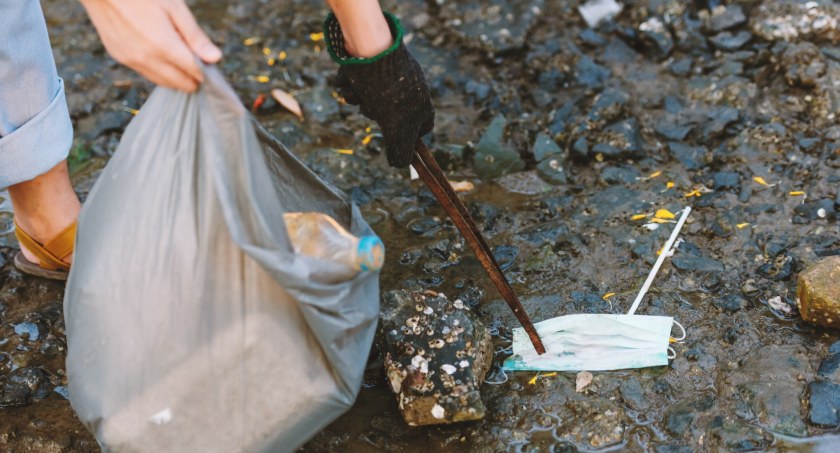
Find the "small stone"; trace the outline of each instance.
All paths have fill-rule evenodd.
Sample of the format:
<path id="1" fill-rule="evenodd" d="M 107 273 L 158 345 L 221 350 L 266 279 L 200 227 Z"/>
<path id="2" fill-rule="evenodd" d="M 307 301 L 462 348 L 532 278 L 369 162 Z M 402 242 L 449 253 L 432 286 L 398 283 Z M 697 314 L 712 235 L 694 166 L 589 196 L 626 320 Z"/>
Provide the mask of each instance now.
<path id="1" fill-rule="evenodd" d="M 747 301 L 737 294 L 731 294 L 725 296 L 721 298 L 717 298 L 713 299 L 713 303 L 717 306 L 723 310 L 728 313 L 733 313 L 742 309 L 747 306 Z"/>
<path id="2" fill-rule="evenodd" d="M 474 168 L 477 175 L 483 179 L 494 179 L 507 174 L 523 170 L 525 165 L 518 153 L 502 143 L 507 122 L 503 115 L 497 115 L 487 128 L 476 147 L 476 151 L 474 159 Z"/>
<path id="3" fill-rule="evenodd" d="M 710 39 L 711 44 L 718 49 L 726 51 L 734 51 L 739 49 L 745 45 L 752 37 L 752 33 L 745 31 L 741 31 L 734 34 L 728 31 L 726 32 L 722 32 Z"/>
<path id="4" fill-rule="evenodd" d="M 799 274 L 797 292 L 797 304 L 802 317 L 805 321 L 823 326 L 836 328 L 840 327 L 840 287 L 837 283 L 840 279 L 840 256 L 830 256 L 813 265 Z"/>
<path id="5" fill-rule="evenodd" d="M 810 393 L 809 402 L 808 420 L 813 424 L 828 427 L 837 427 L 840 423 L 840 384 L 822 381 L 816 381 L 809 384 L 809 389 Z"/>
<path id="6" fill-rule="evenodd" d="M 593 380 L 593 376 L 591 372 L 585 371 L 580 371 L 576 376 L 576 392 L 579 393 L 583 392 L 585 388 L 589 386 Z"/>
<path id="7" fill-rule="evenodd" d="M 815 87 L 818 83 L 818 79 L 825 75 L 827 69 L 825 59 L 817 46 L 809 42 L 801 42 L 803 43 L 792 44 L 787 46 L 781 56 L 781 66 L 785 69 L 784 77 L 786 82 L 791 86 L 799 86 L 809 88 Z"/>
<path id="8" fill-rule="evenodd" d="M 716 32 L 727 30 L 743 25 L 747 20 L 742 7 L 738 4 L 732 4 L 734 5 L 725 6 L 721 5 L 712 9 L 712 13 L 708 21 L 708 28 Z"/>
<path id="9" fill-rule="evenodd" d="M 561 154 L 562 151 L 558 145 L 545 133 L 539 133 L 534 142 L 533 151 L 534 157 L 538 163 L 551 156 Z"/>
<path id="10" fill-rule="evenodd" d="M 564 160 L 560 154 L 549 157 L 539 163 L 536 168 L 537 175 L 546 182 L 553 185 L 562 185 L 568 183 L 568 178 L 563 164 Z"/>
<path id="11" fill-rule="evenodd" d="M 713 175 L 713 187 L 715 190 L 730 189 L 738 189 L 740 185 L 740 174 L 737 172 L 725 172 L 721 171 L 723 172 L 718 172 Z"/>
<path id="12" fill-rule="evenodd" d="M 678 269 L 686 271 L 705 272 L 717 273 L 718 272 L 724 272 L 725 268 L 719 261 L 704 257 L 682 256 L 675 256 L 672 260 L 673 265 Z"/>

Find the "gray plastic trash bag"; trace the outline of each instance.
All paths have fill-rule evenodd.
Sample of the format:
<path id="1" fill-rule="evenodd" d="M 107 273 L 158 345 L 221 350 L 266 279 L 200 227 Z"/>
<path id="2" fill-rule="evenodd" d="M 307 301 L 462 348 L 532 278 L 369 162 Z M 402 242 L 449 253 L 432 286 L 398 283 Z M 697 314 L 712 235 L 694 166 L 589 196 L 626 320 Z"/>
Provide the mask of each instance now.
<path id="1" fill-rule="evenodd" d="M 202 88 L 192 95 L 158 88 L 126 130 L 119 147 L 89 195 L 79 221 L 76 252 L 64 302 L 68 346 L 67 369 L 71 405 L 106 451 L 183 452 L 293 451 L 349 407 L 357 395 L 376 324 L 378 309 L 378 273 L 363 273 L 348 281 L 330 285 L 319 283 L 318 273 L 330 271 L 330 263 L 292 254 L 282 215 L 288 211 L 318 211 L 328 214 L 357 236 L 374 234 L 358 212 L 338 190 L 326 184 L 255 123 L 217 70 L 207 67 Z"/>

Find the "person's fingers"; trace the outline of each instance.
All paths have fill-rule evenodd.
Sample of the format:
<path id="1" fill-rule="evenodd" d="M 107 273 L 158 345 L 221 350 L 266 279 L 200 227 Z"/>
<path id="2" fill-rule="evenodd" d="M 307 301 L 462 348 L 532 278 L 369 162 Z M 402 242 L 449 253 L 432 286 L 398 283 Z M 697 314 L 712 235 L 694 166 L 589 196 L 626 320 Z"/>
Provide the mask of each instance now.
<path id="1" fill-rule="evenodd" d="M 193 92 L 198 88 L 199 82 L 189 75 L 173 64 L 166 61 L 155 62 L 154 68 L 145 66 L 136 68 L 137 71 L 153 83 L 160 86 L 176 89 L 187 92 Z"/>
<path id="2" fill-rule="evenodd" d="M 175 27 L 194 54 L 206 63 L 216 63 L 222 58 L 222 53 L 220 49 L 214 45 L 198 24 L 185 2 L 178 0 L 171 3 L 170 16 Z"/>
<path id="3" fill-rule="evenodd" d="M 383 129 L 384 140 L 385 142 L 387 159 L 390 166 L 398 168 L 402 168 L 408 166 L 412 161 L 415 151 L 416 143 L 419 138 L 418 130 L 415 127 L 408 130 L 389 130 Z"/>
<path id="4" fill-rule="evenodd" d="M 335 86 L 337 92 L 348 104 L 355 105 L 359 105 L 361 101 L 352 88 L 352 86 L 344 71 L 339 69 L 336 79 Z"/>
<path id="5" fill-rule="evenodd" d="M 428 113 L 428 115 L 421 125 L 419 131 L 419 136 L 423 136 L 433 131 L 435 117 L 434 110 L 433 110 Z"/>
<path id="6" fill-rule="evenodd" d="M 168 27 L 167 29 L 161 30 L 155 38 L 154 46 L 159 54 L 161 59 L 171 64 L 198 83 L 203 82 L 203 73 L 195 57 L 195 55 L 188 45 L 180 35 L 174 28 Z"/>

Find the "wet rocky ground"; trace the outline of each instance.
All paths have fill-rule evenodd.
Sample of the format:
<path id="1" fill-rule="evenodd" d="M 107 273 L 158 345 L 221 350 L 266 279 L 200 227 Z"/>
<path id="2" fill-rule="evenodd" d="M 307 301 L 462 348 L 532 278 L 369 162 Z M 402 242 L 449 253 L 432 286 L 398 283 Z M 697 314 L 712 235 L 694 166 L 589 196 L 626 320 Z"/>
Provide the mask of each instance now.
<path id="1" fill-rule="evenodd" d="M 385 1 L 408 28 L 409 47 L 425 68 L 437 108 L 437 124 L 430 144 L 453 181 L 473 181 L 475 189 L 462 195 L 534 321 L 569 313 L 621 313 L 626 311 L 672 227 L 643 214 L 694 207 L 675 255 L 663 268 L 639 314 L 672 315 L 688 329 L 669 367 L 598 373 L 586 390 L 575 392 L 575 374 L 500 373 L 498 364 L 508 356 L 513 318 L 452 224 L 419 181 L 386 166 L 376 126 L 337 100 L 329 84 L 336 71 L 318 34 L 326 6 L 316 0 L 212 2 L 193 2 L 200 21 L 227 53 L 221 67 L 248 106 L 275 87 L 291 93 L 303 104 L 303 122 L 268 99 L 255 110 L 257 117 L 320 174 L 351 194 L 389 249 L 381 289 L 431 289 L 462 300 L 480 314 L 494 336 L 495 364 L 482 391 L 487 417 L 482 421 L 439 427 L 410 428 L 403 423 L 382 370 L 382 345 L 375 345 L 365 383 L 355 406 L 306 445 L 302 451 L 513 451 L 640 450 L 662 452 L 713 451 L 836 451 L 840 446 L 840 332 L 806 325 L 795 312 L 796 276 L 808 264 L 840 252 L 840 121 L 840 4 L 831 1 L 755 0 L 644 0 L 627 4 L 616 18 L 589 29 L 576 10 L 579 2 L 551 0 Z M 95 451 L 97 445 L 77 421 L 65 399 L 62 285 L 21 276 L 10 264 L 15 251 L 9 202 L 0 198 L 0 451 Z M 77 2 L 46 1 L 46 9 L 60 74 L 65 78 L 77 139 L 70 159 L 76 189 L 83 198 L 115 147 L 126 124 L 150 92 L 150 85 L 108 58 Z"/>

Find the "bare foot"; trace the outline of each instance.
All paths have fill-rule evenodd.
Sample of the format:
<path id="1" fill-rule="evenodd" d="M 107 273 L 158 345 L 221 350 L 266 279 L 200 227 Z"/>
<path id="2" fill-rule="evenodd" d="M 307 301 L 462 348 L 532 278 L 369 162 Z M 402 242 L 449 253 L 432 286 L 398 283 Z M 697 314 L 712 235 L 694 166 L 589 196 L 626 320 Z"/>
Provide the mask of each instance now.
<path id="1" fill-rule="evenodd" d="M 71 185 L 66 162 L 62 162 L 50 170 L 34 179 L 8 187 L 8 191 L 11 199 L 16 221 L 20 228 L 41 244 L 51 241 L 77 219 L 81 205 Z M 39 260 L 27 248 L 20 246 L 24 256 L 30 261 L 37 264 Z M 68 264 L 72 263 L 72 254 L 64 260 Z"/>

